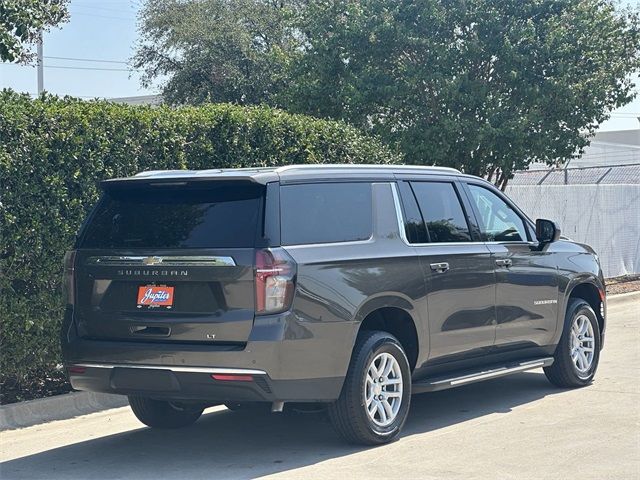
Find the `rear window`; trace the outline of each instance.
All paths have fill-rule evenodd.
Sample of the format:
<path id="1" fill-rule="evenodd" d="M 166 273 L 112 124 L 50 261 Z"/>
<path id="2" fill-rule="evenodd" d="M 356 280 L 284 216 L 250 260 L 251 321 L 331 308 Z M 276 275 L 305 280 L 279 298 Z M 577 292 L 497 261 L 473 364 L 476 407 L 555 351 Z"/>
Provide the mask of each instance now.
<path id="1" fill-rule="evenodd" d="M 282 186 L 280 194 L 281 206 L 281 232 L 283 245 L 344 242 L 349 241 L 366 240 L 372 236 L 372 196 L 370 183 L 322 183 Z"/>
<path id="2" fill-rule="evenodd" d="M 186 248 L 215 248 L 254 247 L 256 238 L 264 190 L 264 186 L 231 184 L 209 185 L 196 187 L 162 187 L 122 188 L 110 189 L 101 200 L 85 232 L 80 246 L 86 248 L 130 249 L 141 248 L 159 249 Z"/>

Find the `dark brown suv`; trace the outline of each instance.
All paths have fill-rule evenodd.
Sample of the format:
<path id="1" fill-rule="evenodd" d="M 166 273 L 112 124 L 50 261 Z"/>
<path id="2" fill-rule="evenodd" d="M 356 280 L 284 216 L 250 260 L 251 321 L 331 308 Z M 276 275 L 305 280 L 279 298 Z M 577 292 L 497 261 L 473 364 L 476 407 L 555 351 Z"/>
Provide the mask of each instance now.
<path id="1" fill-rule="evenodd" d="M 549 220 L 530 221 L 505 195 L 484 180 L 451 169 L 431 167 L 326 165 L 232 170 L 146 172 L 131 178 L 104 181 L 104 194 L 79 233 L 75 249 L 66 256 L 67 309 L 62 334 L 65 361 L 73 388 L 128 395 L 134 414 L 151 427 L 179 427 L 196 421 L 205 407 L 223 403 L 234 409 L 263 401 L 278 412 L 286 402 L 325 403 L 336 429 L 348 440 L 372 445 L 396 439 L 407 417 L 412 393 L 439 390 L 541 367 L 555 385 L 575 388 L 590 383 L 595 373 L 605 333 L 605 289 L 598 259 L 591 248 L 560 237 L 558 228 Z"/>

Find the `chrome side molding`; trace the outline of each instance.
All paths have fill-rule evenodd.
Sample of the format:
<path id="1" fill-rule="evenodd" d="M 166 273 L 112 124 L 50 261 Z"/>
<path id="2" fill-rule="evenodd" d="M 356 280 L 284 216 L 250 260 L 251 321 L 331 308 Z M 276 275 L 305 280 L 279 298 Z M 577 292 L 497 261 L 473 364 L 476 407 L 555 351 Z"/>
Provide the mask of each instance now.
<path id="1" fill-rule="evenodd" d="M 253 369 L 214 367 L 196 367 L 182 366 L 160 365 L 132 364 L 118 364 L 96 363 L 73 363 L 67 366 L 90 368 L 108 369 L 119 368 L 139 369 L 168 370 L 174 372 L 217 374 L 242 375 L 266 375 L 266 371 Z"/>
<path id="2" fill-rule="evenodd" d="M 116 266 L 210 266 L 236 266 L 234 259 L 229 256 L 93 256 L 86 259 L 86 264 L 91 265 Z"/>

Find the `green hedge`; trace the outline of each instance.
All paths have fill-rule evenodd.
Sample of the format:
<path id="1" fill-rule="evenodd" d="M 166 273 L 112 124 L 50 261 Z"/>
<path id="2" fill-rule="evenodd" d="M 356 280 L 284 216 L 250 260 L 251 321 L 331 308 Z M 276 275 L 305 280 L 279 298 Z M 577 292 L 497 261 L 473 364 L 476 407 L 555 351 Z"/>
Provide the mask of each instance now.
<path id="1" fill-rule="evenodd" d="M 324 121 L 268 108 L 246 108 L 224 104 L 180 108 L 128 106 L 101 101 L 86 101 L 48 96 L 34 100 L 4 89 L 0 94 L 0 370 L 2 377 L 17 379 L 53 368 L 59 362 L 58 331 L 62 315 L 61 290 L 61 265 L 63 254 L 70 246 L 81 222 L 99 195 L 99 182 L 106 178 L 128 176 L 149 169 L 265 166 L 300 163 L 393 163 L 400 158 L 375 139 L 364 137 L 355 129 L 343 123 Z"/>

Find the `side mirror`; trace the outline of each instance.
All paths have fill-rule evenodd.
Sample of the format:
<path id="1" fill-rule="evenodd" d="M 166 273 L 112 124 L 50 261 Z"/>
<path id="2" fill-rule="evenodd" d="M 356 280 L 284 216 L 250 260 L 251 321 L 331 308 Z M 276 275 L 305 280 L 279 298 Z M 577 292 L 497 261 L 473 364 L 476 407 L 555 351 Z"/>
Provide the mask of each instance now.
<path id="1" fill-rule="evenodd" d="M 560 238 L 561 232 L 559 227 L 553 221 L 545 219 L 536 219 L 536 236 L 537 240 L 541 243 L 550 243 L 556 241 Z"/>

